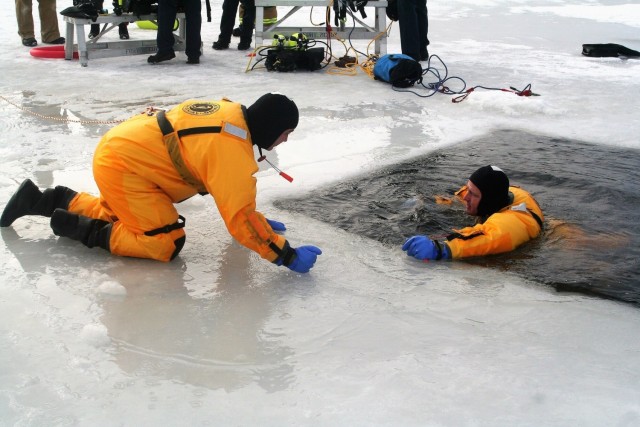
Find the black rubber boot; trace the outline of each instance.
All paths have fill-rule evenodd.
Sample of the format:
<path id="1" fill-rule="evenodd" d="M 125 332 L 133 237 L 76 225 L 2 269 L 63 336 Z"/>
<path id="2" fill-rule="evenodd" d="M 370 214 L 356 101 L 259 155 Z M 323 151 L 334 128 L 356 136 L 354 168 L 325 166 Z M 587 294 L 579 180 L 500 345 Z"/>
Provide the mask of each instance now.
<path id="1" fill-rule="evenodd" d="M 229 46 L 230 42 L 219 39 L 217 40 L 219 41 L 214 42 L 212 46 L 213 49 L 216 50 L 224 50 L 229 48 Z"/>
<path id="2" fill-rule="evenodd" d="M 247 39 L 245 39 L 241 38 L 241 40 L 237 47 L 238 50 L 247 50 L 251 48 L 251 38 Z"/>
<path id="3" fill-rule="evenodd" d="M 0 218 L 0 227 L 5 227 L 9 226 L 17 219 L 26 215 L 38 215 L 50 217 L 55 209 L 60 208 L 67 209 L 70 203 L 77 193 L 66 187 L 58 186 L 53 189 L 46 189 L 43 193 L 29 178 L 21 184 L 16 192 L 11 198 L 7 204 Z"/>
<path id="4" fill-rule="evenodd" d="M 100 32 L 100 25 L 98 24 L 92 24 L 90 28 L 90 31 L 87 38 L 92 39 L 98 36 Z"/>
<path id="5" fill-rule="evenodd" d="M 128 30 L 128 24 L 126 23 L 123 23 L 119 24 L 119 38 L 122 40 L 126 40 L 130 39 L 129 33 Z"/>
<path id="6" fill-rule="evenodd" d="M 63 209 L 56 209 L 51 217 L 50 225 L 56 235 L 63 237 L 67 237 L 73 240 L 79 241 L 89 248 L 100 247 L 109 251 L 109 242 L 112 228 L 112 224 L 106 221 L 91 218 L 71 213 Z"/>
<path id="7" fill-rule="evenodd" d="M 175 58 L 175 53 L 172 51 L 165 53 L 157 53 L 148 57 L 148 63 L 153 64 L 155 64 Z"/>

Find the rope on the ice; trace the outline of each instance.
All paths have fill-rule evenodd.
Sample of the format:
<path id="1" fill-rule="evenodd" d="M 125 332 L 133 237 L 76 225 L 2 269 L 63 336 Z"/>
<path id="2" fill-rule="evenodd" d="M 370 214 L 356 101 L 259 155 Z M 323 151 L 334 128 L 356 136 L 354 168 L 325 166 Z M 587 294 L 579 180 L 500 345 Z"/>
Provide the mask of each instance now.
<path id="1" fill-rule="evenodd" d="M 459 103 L 463 101 L 473 92 L 478 89 L 507 92 L 513 93 L 519 96 L 527 97 L 540 95 L 532 91 L 532 83 L 527 84 L 525 88 L 520 90 L 512 86 L 509 89 L 497 87 L 490 87 L 479 85 L 468 88 L 465 80 L 460 77 L 448 75 L 448 68 L 442 59 L 437 55 L 431 55 L 427 61 L 427 65 L 422 72 L 422 78 L 417 84 L 428 90 L 428 94 L 421 91 L 410 88 L 399 88 L 392 86 L 393 90 L 400 92 L 408 92 L 423 98 L 427 98 L 439 93 L 447 95 L 459 95 L 452 98 L 452 103 Z M 460 88 L 456 90 L 447 85 L 454 81 Z M 435 77 L 435 81 L 429 82 L 424 82 L 428 75 Z M 443 71 L 432 65 L 432 62 L 438 61 Z"/>
<path id="2" fill-rule="evenodd" d="M 26 113 L 42 119 L 61 122 L 68 123 L 93 124 L 117 124 L 122 122 L 125 120 L 88 120 L 76 119 L 64 118 L 52 116 L 48 116 L 37 113 L 27 109 L 20 105 L 10 100 L 4 96 L 0 94 L 0 98 L 9 104 L 17 108 Z"/>

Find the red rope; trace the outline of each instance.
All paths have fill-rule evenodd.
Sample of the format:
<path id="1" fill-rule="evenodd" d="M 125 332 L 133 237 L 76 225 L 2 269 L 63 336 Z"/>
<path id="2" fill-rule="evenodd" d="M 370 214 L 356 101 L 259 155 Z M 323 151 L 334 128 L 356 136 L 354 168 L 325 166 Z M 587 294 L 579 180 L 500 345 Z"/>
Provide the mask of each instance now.
<path id="1" fill-rule="evenodd" d="M 531 90 L 531 84 L 528 84 L 523 90 L 519 90 L 514 87 L 510 87 L 509 89 L 501 88 L 489 88 L 481 86 L 476 86 L 468 89 L 461 95 L 452 99 L 452 103 L 459 103 L 465 100 L 469 95 L 472 92 L 476 89 L 479 88 L 490 90 L 496 90 L 500 91 L 513 93 L 519 96 L 523 96 L 527 97 L 532 96 L 541 96 L 535 93 Z"/>
<path id="2" fill-rule="evenodd" d="M 470 93 L 474 91 L 476 87 L 472 87 L 472 88 L 467 89 L 464 94 L 454 98 L 452 100 L 453 103 L 459 103 L 463 101 L 468 97 Z"/>

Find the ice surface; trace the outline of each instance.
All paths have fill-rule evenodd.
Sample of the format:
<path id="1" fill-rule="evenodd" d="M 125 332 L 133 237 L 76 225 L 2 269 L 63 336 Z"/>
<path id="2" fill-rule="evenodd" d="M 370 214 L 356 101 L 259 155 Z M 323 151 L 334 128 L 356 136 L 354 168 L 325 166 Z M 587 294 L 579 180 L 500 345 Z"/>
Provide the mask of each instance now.
<path id="1" fill-rule="evenodd" d="M 275 209 L 271 203 L 279 197 L 305 194 L 322 185 L 503 127 L 639 149 L 640 60 L 582 58 L 581 43 L 617 43 L 640 50 L 638 5 L 619 1 L 455 1 L 430 3 L 430 53 L 440 55 L 452 74 L 475 86 L 532 88 L 540 97 L 527 99 L 507 92 L 477 91 L 458 105 L 442 94 L 426 99 L 395 91 L 361 73 L 347 78 L 322 72 L 281 74 L 258 71 L 243 73 L 249 59 L 235 49 L 219 52 L 210 48 L 218 33 L 220 1 L 212 1 L 213 23 L 203 23 L 204 55 L 199 66 L 186 65 L 183 53 L 169 63 L 150 67 L 143 56 L 91 60 L 85 69 L 75 61 L 33 59 L 19 42 L 13 7 L 2 8 L 0 79 L 0 208 L 24 178 L 31 177 L 42 187 L 66 185 L 80 191 L 95 191 L 90 168 L 94 146 L 111 125 L 46 120 L 24 110 L 61 118 L 110 121 L 124 119 L 151 105 L 169 107 L 189 98 L 228 98 L 249 104 L 267 90 L 287 93 L 301 108 L 301 123 L 293 136 L 269 158 L 296 179 L 291 185 L 266 168 L 259 173 L 259 206 L 266 215 L 287 224 L 286 236 L 294 244 L 316 244 L 324 251 L 312 273 L 304 276 L 270 265 L 231 240 L 210 198 L 194 198 L 179 206 L 187 221 L 187 243 L 178 260 L 168 264 L 112 257 L 53 235 L 45 218 L 24 218 L 0 232 L 0 425 L 39 426 L 66 425 L 187 425 L 626 426 L 640 425 L 640 313 L 637 308 L 583 296 L 558 294 L 510 274 L 458 263 L 417 263 L 401 252 L 306 217 Z M 398 26 L 393 26 L 388 51 L 399 52 Z M 131 38 L 150 38 L 149 33 L 130 25 Z M 335 42 L 334 53 L 341 57 L 343 48 Z"/>

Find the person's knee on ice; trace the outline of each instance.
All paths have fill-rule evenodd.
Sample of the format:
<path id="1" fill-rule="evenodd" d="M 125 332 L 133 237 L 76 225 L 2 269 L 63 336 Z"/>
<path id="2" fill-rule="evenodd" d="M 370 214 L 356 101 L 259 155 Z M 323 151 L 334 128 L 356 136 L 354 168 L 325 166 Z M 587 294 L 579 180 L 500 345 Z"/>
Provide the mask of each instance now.
<path id="1" fill-rule="evenodd" d="M 112 227 L 112 223 L 102 220 L 89 218 L 85 216 L 75 214 L 62 209 L 56 209 L 51 216 L 50 226 L 56 235 L 62 237 L 67 237 L 73 240 L 79 241 L 89 248 L 100 247 L 109 251 L 110 249 L 110 239 Z"/>
<path id="2" fill-rule="evenodd" d="M 115 255 L 158 260 L 165 262 L 173 260 L 183 248 L 186 240 L 184 230 L 180 229 L 171 231 L 167 233 L 161 233 L 150 236 L 144 234 L 138 235 L 127 230 L 125 226 L 118 221 L 114 223 L 75 214 L 62 209 L 56 209 L 51 217 L 50 225 L 55 235 L 72 239 L 80 242 L 89 248 L 100 247 Z"/>
<path id="3" fill-rule="evenodd" d="M 168 262 L 174 259 L 180 252 L 183 248 L 186 241 L 186 236 L 183 228 L 174 229 L 168 232 L 154 233 L 143 233 L 135 232 L 128 228 L 120 221 L 113 223 L 110 241 L 110 251 L 114 255 L 147 259 L 151 259 L 164 262 Z"/>

